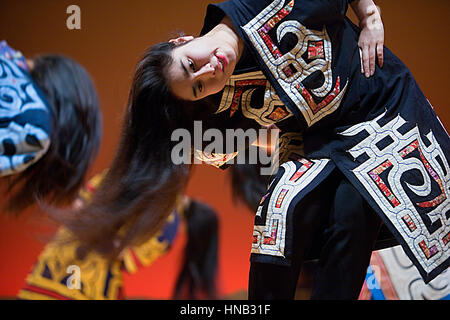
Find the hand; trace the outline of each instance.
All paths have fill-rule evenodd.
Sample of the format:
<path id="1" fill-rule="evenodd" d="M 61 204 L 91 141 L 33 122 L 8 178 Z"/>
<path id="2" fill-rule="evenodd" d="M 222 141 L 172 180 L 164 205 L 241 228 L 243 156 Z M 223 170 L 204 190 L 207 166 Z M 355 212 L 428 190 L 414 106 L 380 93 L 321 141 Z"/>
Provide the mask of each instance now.
<path id="1" fill-rule="evenodd" d="M 375 71 L 375 64 L 377 58 L 380 68 L 383 66 L 383 56 L 384 34 L 384 29 L 380 14 L 379 13 L 379 8 L 374 6 L 367 7 L 366 18 L 360 22 L 361 31 L 358 43 L 360 53 L 361 65 L 361 73 L 365 74 L 366 78 L 373 75 Z"/>

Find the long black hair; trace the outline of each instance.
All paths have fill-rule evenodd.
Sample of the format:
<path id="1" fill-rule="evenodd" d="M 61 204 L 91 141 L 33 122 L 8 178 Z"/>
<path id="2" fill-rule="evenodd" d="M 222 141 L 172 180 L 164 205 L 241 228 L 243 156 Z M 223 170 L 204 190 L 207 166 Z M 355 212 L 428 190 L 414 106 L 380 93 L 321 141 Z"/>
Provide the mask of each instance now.
<path id="1" fill-rule="evenodd" d="M 217 299 L 218 295 L 216 282 L 216 278 L 218 269 L 218 235 L 219 221 L 218 216 L 214 209 L 207 204 L 191 199 L 182 212 L 187 225 L 187 242 L 184 250 L 184 254 L 182 266 L 176 280 L 172 297 L 174 299 Z"/>
<path id="2" fill-rule="evenodd" d="M 74 60 L 61 55 L 42 55 L 33 59 L 34 66 L 31 71 L 31 76 L 33 80 L 43 92 L 50 106 L 53 121 L 52 126 L 50 147 L 42 158 L 22 172 L 11 177 L 8 190 L 10 196 L 6 205 L 6 211 L 19 213 L 37 201 L 53 204 L 68 204 L 74 199 L 83 183 L 88 168 L 97 154 L 100 145 L 102 128 L 101 117 L 97 93 L 94 84 L 86 70 Z"/>
<path id="3" fill-rule="evenodd" d="M 171 151 L 176 142 L 171 142 L 171 135 L 174 130 L 180 128 L 192 130 L 193 122 L 188 110 L 195 105 L 189 102 L 178 100 L 171 94 L 167 79 L 167 70 L 172 61 L 172 51 L 175 45 L 167 41 L 155 45 L 147 50 L 137 65 L 129 94 L 128 105 L 125 113 L 121 138 L 112 163 L 103 183 L 88 205 L 76 211 L 69 211 L 52 214 L 54 218 L 65 225 L 84 246 L 81 255 L 93 249 L 113 259 L 126 246 L 140 243 L 146 240 L 161 227 L 170 213 L 174 210 L 177 197 L 184 191 L 189 175 L 189 166 L 184 164 L 177 165 L 172 162 Z"/>

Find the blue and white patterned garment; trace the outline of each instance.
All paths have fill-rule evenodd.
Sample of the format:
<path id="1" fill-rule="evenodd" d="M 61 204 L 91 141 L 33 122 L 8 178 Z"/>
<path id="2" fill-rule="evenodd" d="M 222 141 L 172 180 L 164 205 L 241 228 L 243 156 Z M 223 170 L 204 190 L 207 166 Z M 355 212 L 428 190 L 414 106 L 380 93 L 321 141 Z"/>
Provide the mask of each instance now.
<path id="1" fill-rule="evenodd" d="M 26 62 L 21 53 L 10 48 L 5 41 L 0 41 L 0 177 L 21 172 L 41 158 L 47 151 L 50 145 L 51 119 L 50 109 L 42 92 L 34 83 L 26 68 Z"/>

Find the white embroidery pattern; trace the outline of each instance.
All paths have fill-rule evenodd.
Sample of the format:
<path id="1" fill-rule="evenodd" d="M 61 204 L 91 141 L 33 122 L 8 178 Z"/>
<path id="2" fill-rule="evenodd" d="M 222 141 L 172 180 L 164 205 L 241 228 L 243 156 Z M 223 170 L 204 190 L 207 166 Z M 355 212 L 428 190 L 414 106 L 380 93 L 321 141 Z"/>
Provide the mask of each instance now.
<path id="1" fill-rule="evenodd" d="M 0 58 L 0 117 L 12 117 L 27 110 L 42 110 L 47 111 L 47 110 L 41 99 L 38 95 L 29 78 L 27 78 L 16 64 L 6 59 Z"/>
<path id="2" fill-rule="evenodd" d="M 284 5 L 285 0 L 275 0 L 242 28 L 247 35 L 264 62 L 283 90 L 301 111 L 309 127 L 310 126 L 333 112 L 338 108 L 347 88 L 347 80 L 342 90 L 340 86 L 340 80 L 338 76 L 334 88 L 331 66 L 332 51 L 330 39 L 325 27 L 321 31 L 309 30 L 298 21 L 292 20 L 284 21 L 277 28 L 277 41 L 280 42 L 288 33 L 297 36 L 297 42 L 295 47 L 283 55 L 269 37 L 268 32 L 279 22 L 289 14 L 293 7 L 295 1 L 293 0 Z M 317 71 L 322 73 L 325 79 L 321 87 L 309 90 L 317 97 L 323 99 L 320 103 L 316 104 L 308 89 L 304 87 L 302 83 L 308 76 Z M 308 62 L 303 57 L 304 53 L 308 53 Z"/>
<path id="3" fill-rule="evenodd" d="M 230 116 L 232 116 L 240 104 L 243 115 L 248 118 L 256 121 L 261 125 L 269 125 L 285 119 L 292 116 L 292 112 L 288 110 L 275 92 L 274 88 L 270 84 L 262 72 L 258 71 L 238 75 L 234 75 L 228 80 L 223 93 L 219 108 L 216 112 L 217 114 L 230 108 Z M 255 108 L 251 106 L 251 99 L 257 87 L 264 87 L 264 101 L 262 105 Z"/>
<path id="4" fill-rule="evenodd" d="M 316 160 L 308 160 L 301 158 L 296 161 L 289 161 L 283 164 L 284 172 L 282 176 L 275 186 L 272 192 L 265 195 L 262 199 L 256 213 L 257 216 L 261 217 L 264 203 L 267 197 L 270 197 L 267 209 L 267 213 L 264 225 L 254 225 L 252 249 L 251 252 L 253 253 L 284 257 L 285 247 L 286 220 L 289 207 L 293 199 L 307 186 L 313 181 L 331 160 L 326 159 Z M 301 164 L 298 168 L 296 162 Z"/>
<path id="5" fill-rule="evenodd" d="M 450 209 L 449 189 L 450 169 L 445 156 L 431 130 L 425 137 L 431 142 L 427 147 L 421 138 L 417 126 L 403 134 L 398 130 L 407 122 L 399 115 L 382 126 L 377 122 L 385 116 L 385 112 L 373 120 L 358 124 L 340 133 L 345 136 L 354 136 L 362 132 L 368 133 L 367 137 L 348 151 L 355 159 L 360 156 L 367 156 L 367 160 L 353 170 L 354 174 L 398 231 L 424 270 L 429 273 L 449 257 L 448 245 L 450 233 L 450 222 L 446 214 Z M 405 181 L 404 185 L 414 194 L 417 199 L 431 197 L 432 183 L 437 183 L 441 194 L 431 200 L 422 202 L 412 201 L 401 183 L 402 176 L 413 170 L 415 175 L 420 172 L 423 180 L 422 185 L 412 184 Z M 378 147 L 384 140 L 389 142 L 387 146 Z M 417 207 L 423 208 L 422 217 L 419 213 Z M 426 224 L 423 219 L 424 216 L 430 218 Z"/>

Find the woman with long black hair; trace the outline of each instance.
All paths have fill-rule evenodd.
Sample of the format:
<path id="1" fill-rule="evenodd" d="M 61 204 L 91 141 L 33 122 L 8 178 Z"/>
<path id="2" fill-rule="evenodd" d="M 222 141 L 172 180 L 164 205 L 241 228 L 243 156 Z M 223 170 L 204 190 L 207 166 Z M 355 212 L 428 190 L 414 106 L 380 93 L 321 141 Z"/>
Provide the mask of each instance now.
<path id="1" fill-rule="evenodd" d="M 5 192 L 8 196 L 5 207 L 7 211 L 18 213 L 37 202 L 55 205 L 67 205 L 73 201 L 83 183 L 88 168 L 95 157 L 100 145 L 102 128 L 100 111 L 97 94 L 90 76 L 82 66 L 72 59 L 61 55 L 40 55 L 32 59 L 26 59 L 20 52 L 9 47 L 5 40 L 0 45 L 0 175 Z"/>
<path id="2" fill-rule="evenodd" d="M 448 207 L 449 137 L 406 66 L 383 45 L 384 30 L 379 11 L 371 0 L 340 1 L 308 0 L 290 0 L 245 1 L 231 0 L 209 6 L 200 38 L 182 37 L 151 47 L 138 64 L 130 92 L 122 138 L 110 171 L 103 185 L 90 205 L 75 213 L 69 212 L 59 217 L 87 247 L 114 256 L 126 246 L 155 231 L 173 208 L 176 195 L 185 187 L 189 172 L 188 165 L 176 165 L 171 157 L 176 142 L 171 140 L 171 133 L 180 127 L 192 133 L 194 120 L 203 120 L 204 128 L 231 129 L 246 129 L 275 124 L 280 128 L 280 168 L 274 176 L 257 210 L 253 238 L 249 290 L 249 298 L 292 298 L 302 262 L 312 250 L 318 250 L 320 258 L 312 298 L 356 299 L 363 282 L 370 255 L 382 223 L 386 225 L 400 243 L 425 280 L 429 281 L 448 267 L 450 259 L 447 247 L 449 240 Z M 231 156 L 193 150 L 193 154 L 221 166 L 231 163 Z M 360 29 L 345 16 L 349 2 L 360 20 Z"/>

